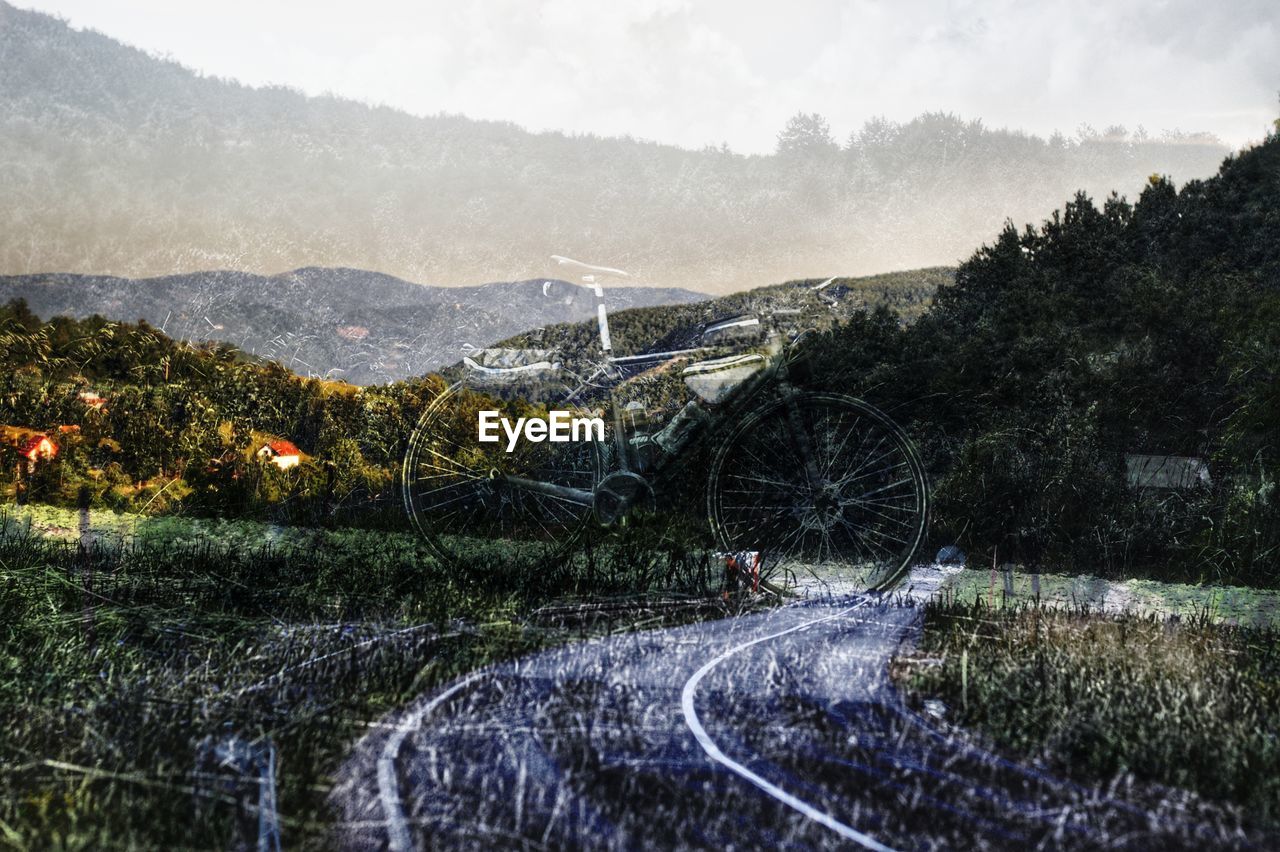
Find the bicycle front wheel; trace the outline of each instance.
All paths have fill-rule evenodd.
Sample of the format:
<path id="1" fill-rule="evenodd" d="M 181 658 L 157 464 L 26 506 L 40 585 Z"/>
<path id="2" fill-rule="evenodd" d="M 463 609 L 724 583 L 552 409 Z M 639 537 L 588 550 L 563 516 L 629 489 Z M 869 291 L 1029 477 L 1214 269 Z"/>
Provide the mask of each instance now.
<path id="1" fill-rule="evenodd" d="M 451 561 L 497 549 L 505 553 L 513 551 L 535 560 L 562 555 L 581 532 L 591 513 L 590 495 L 601 473 L 602 456 L 595 442 L 520 442 L 509 451 L 505 435 L 497 442 L 481 442 L 477 431 L 480 411 L 492 411 L 513 424 L 521 417 L 545 417 L 552 408 L 588 415 L 567 403 L 554 403 L 568 393 L 563 388 L 550 395 L 552 402 L 535 402 L 458 383 L 441 392 L 422 415 L 410 439 L 402 467 L 401 484 L 405 508 L 417 528 L 444 560 Z"/>
<path id="2" fill-rule="evenodd" d="M 810 393 L 774 403 L 744 420 L 726 439 L 715 454 L 708 489 L 708 509 L 713 530 L 722 546 L 729 551 L 758 550 L 775 566 L 839 584 L 856 584 L 866 588 L 883 588 L 897 581 L 909 566 L 923 540 L 927 526 L 928 490 L 921 460 L 909 437 L 886 415 L 863 401 L 841 395 Z"/>

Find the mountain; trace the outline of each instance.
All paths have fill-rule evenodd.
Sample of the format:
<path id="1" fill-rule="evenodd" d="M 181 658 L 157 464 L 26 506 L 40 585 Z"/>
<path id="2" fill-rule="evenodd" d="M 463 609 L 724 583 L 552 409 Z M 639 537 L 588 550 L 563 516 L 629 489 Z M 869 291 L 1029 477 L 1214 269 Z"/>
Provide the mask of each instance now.
<path id="1" fill-rule="evenodd" d="M 418 375 L 459 359 L 463 345 L 479 346 L 544 325 L 584 320 L 596 314 L 596 299 L 592 290 L 553 278 L 460 287 L 422 286 L 387 275 L 353 269 L 304 268 L 271 277 L 223 270 L 138 280 L 113 277 L 64 274 L 0 277 L 0 300 L 23 298 L 36 315 L 86 317 L 93 314 L 124 321 L 143 319 L 177 339 L 226 341 L 249 353 L 277 361 L 303 375 L 331 376 L 357 384 L 377 384 Z M 708 296 L 677 288 L 619 287 L 607 290 L 606 299 L 611 309 L 697 302 Z"/>
<path id="2" fill-rule="evenodd" d="M 603 260 L 661 283 L 722 294 L 789 280 L 954 264 L 1006 221 L 1037 221 L 1077 190 L 1137 194 L 1153 172 L 1181 181 L 1212 174 L 1227 151 L 1211 137 L 1177 133 L 1154 136 L 1117 127 L 1045 139 L 936 112 L 900 124 L 874 119 L 839 145 L 820 122 L 807 119 L 784 129 L 776 155 L 745 157 L 723 148 L 691 150 L 628 139 L 527 132 L 514 125 L 447 115 L 419 116 L 333 97 L 309 97 L 284 88 L 253 88 L 210 77 L 49 16 L 0 4 L 0 273 L 19 274 L 56 270 L 141 278 L 199 269 L 237 269 L 260 273 L 307 266 L 373 269 L 413 281 L 473 283 L 534 278 L 551 252 Z"/>

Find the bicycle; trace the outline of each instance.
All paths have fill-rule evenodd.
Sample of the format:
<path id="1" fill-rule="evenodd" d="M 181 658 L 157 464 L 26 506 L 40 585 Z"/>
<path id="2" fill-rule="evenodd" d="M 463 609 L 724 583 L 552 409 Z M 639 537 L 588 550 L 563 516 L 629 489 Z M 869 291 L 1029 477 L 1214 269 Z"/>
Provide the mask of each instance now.
<path id="1" fill-rule="evenodd" d="M 440 557 L 452 561 L 475 540 L 493 540 L 546 557 L 564 553 L 591 520 L 609 526 L 642 505 L 656 506 L 654 483 L 670 478 L 697 440 L 716 441 L 706 488 L 706 516 L 720 546 L 729 552 L 760 551 L 771 564 L 793 570 L 807 568 L 823 576 L 856 574 L 872 587 L 892 585 L 905 571 L 925 537 L 929 492 L 921 460 L 909 437 L 888 416 L 864 401 L 843 394 L 802 391 L 791 382 L 803 344 L 799 338 L 783 339 L 782 323 L 800 311 L 778 310 L 732 318 L 703 327 L 697 347 L 621 357 L 613 354 L 601 277 L 626 275 L 623 271 L 553 256 L 559 263 L 585 271 L 597 298 L 600 357 L 590 360 L 585 379 L 556 360 L 557 350 L 474 350 L 463 358 L 464 374 L 429 403 L 412 434 L 400 474 L 406 511 Z M 609 434 L 604 441 L 484 443 L 473 437 L 481 411 L 515 418 L 557 411 L 606 422 Z M 668 378 L 683 361 L 680 378 L 693 395 L 660 429 L 644 416 L 644 404 L 620 402 L 638 374 Z M 731 343 L 754 342 L 756 351 L 694 361 Z"/>

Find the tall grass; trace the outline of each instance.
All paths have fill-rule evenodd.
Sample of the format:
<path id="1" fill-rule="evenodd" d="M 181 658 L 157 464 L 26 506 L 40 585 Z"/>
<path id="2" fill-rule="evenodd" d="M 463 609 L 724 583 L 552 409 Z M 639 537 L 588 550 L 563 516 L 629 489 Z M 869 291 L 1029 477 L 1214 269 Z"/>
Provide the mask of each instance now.
<path id="1" fill-rule="evenodd" d="M 329 840 L 324 794 L 342 754 L 378 715 L 459 672 L 588 633 L 724 613 L 705 593 L 719 579 L 703 554 L 647 549 L 639 542 L 596 543 L 592 553 L 555 564 L 525 563 L 498 548 L 477 545 L 472 557 L 446 569 L 420 545 L 370 535 L 309 547 L 245 549 L 204 540 L 180 545 L 79 546 L 40 538 L 25 527 L 7 523 L 0 532 L 0 709 L 0 843 L 39 848 L 221 848 L 254 840 L 262 769 L 269 753 L 281 830 L 287 845 L 324 847 Z M 563 602 L 585 595 L 629 596 L 621 603 L 583 608 Z M 681 606 L 653 606 L 651 592 Z"/>
<path id="2" fill-rule="evenodd" d="M 918 701 L 932 696 L 943 700 L 963 724 L 976 728 L 1024 758 L 1045 759 L 1066 774 L 1087 783 L 1114 783 L 1129 778 L 1191 790 L 1211 800 L 1241 807 L 1250 821 L 1272 830 L 1280 827 L 1280 635 L 1276 630 L 1214 625 L 1206 615 L 1187 621 L 1129 614 L 1103 615 L 1079 609 L 1067 611 L 1030 605 L 1002 608 L 951 601 L 929 604 L 919 650 L 924 658 L 942 661 L 939 665 L 913 665 L 910 657 L 901 662 L 904 683 Z"/>

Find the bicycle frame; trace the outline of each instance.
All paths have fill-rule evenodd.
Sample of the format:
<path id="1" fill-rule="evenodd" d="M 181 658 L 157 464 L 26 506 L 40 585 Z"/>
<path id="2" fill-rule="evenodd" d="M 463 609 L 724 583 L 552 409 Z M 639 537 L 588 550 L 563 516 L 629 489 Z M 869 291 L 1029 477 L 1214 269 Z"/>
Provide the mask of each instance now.
<path id="1" fill-rule="evenodd" d="M 614 461 L 601 480 L 616 474 L 631 475 L 648 485 L 645 475 L 658 476 L 716 419 L 726 419 L 735 410 L 740 410 L 769 386 L 775 387 L 785 400 L 795 392 L 788 379 L 786 349 L 782 347 L 772 354 L 765 368 L 744 381 L 732 396 L 729 412 L 713 415 L 698 398 L 691 399 L 675 416 L 693 418 L 697 423 L 682 433 L 671 447 L 666 445 L 655 466 L 641 473 L 636 450 L 628 441 L 621 407 L 616 396 L 624 368 L 645 365 L 655 365 L 715 350 L 711 346 L 614 357 L 603 288 L 590 280 L 597 299 L 597 319 L 603 359 L 592 364 L 593 370 L 565 397 L 566 402 L 579 399 L 591 389 L 606 389 L 609 397 L 609 414 L 613 427 Z M 599 488 L 590 491 L 504 473 L 503 482 L 516 488 L 563 499 L 584 506 L 596 505 Z M 793 410 L 793 428 L 811 480 L 816 481 L 817 471 L 812 469 L 806 438 Z M 776 344 L 778 336 L 774 315 L 770 315 L 770 338 Z"/>
<path id="2" fill-rule="evenodd" d="M 696 346 L 622 357 L 613 352 L 603 288 L 595 287 L 601 350 L 572 358 L 566 370 L 545 352 L 530 366 L 491 366 L 464 359 L 469 374 L 439 394 L 419 420 L 403 464 L 406 507 L 441 555 L 454 559 L 458 547 L 437 538 L 452 535 L 512 536 L 550 554 L 567 546 L 591 513 L 605 527 L 687 483 L 691 444 L 708 450 L 706 508 L 709 527 L 726 550 L 760 550 L 763 543 L 780 558 L 830 564 L 839 571 L 872 568 L 880 579 L 897 575 L 919 546 L 927 526 L 927 484 L 919 455 L 904 431 L 875 407 L 845 394 L 814 391 L 796 377 L 803 344 L 791 333 L 805 324 L 783 321 L 784 316 L 807 318 L 809 306 L 776 310 L 758 304 L 755 313 L 705 326 Z M 510 406 L 510 414 L 529 414 L 528 406 L 549 420 L 589 413 L 597 428 L 592 441 L 555 448 L 533 446 L 552 437 L 524 429 L 529 445 L 516 456 L 451 440 L 477 416 L 477 440 L 486 440 L 483 412 L 496 406 Z M 508 386 L 487 398 L 482 386 L 495 380 Z M 613 435 L 600 442 L 599 422 L 613 423 Z"/>

